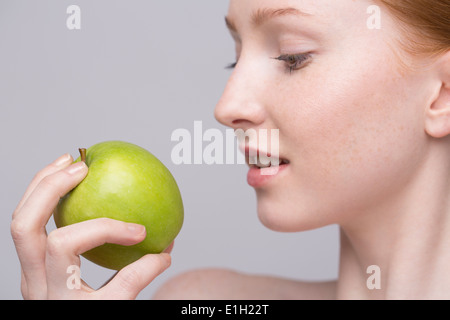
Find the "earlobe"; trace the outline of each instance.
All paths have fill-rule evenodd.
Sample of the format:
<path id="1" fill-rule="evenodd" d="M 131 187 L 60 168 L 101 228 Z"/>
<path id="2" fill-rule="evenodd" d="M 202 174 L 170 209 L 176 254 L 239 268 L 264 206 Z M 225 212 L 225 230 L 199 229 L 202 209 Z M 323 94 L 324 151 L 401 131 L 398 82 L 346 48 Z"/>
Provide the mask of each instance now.
<path id="1" fill-rule="evenodd" d="M 450 52 L 447 53 L 439 59 L 438 67 L 441 86 L 431 103 L 427 108 L 426 113 L 425 131 L 431 136 L 435 138 L 442 138 L 450 135 Z"/>

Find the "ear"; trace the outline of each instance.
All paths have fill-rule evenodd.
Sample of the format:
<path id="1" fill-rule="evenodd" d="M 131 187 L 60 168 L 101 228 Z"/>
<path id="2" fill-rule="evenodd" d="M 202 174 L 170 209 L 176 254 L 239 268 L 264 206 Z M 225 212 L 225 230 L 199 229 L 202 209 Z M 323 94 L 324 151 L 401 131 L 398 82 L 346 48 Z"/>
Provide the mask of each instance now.
<path id="1" fill-rule="evenodd" d="M 426 116 L 425 131 L 431 136 L 435 138 L 442 138 L 450 135 L 450 50 L 436 61 L 436 68 L 439 78 L 440 88 L 437 88 L 437 93 L 432 102 L 428 107 L 426 111 Z"/>

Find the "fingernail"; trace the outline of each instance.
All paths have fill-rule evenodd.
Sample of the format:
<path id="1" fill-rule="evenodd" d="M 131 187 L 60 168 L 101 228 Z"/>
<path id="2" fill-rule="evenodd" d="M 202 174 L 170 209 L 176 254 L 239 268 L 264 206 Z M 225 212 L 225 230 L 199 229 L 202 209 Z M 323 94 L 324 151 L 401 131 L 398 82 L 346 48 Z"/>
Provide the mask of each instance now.
<path id="1" fill-rule="evenodd" d="M 66 169 L 69 174 L 74 174 L 79 172 L 85 169 L 86 168 L 86 164 L 83 162 L 78 162 L 74 164 L 73 164 Z"/>
<path id="2" fill-rule="evenodd" d="M 68 153 L 65 154 L 61 156 L 57 159 L 54 161 L 54 165 L 59 166 L 61 166 L 72 160 L 71 155 Z"/>
<path id="3" fill-rule="evenodd" d="M 132 234 L 139 235 L 145 232 L 145 226 L 138 224 L 132 223 L 128 223 L 127 227 L 128 229 Z"/>

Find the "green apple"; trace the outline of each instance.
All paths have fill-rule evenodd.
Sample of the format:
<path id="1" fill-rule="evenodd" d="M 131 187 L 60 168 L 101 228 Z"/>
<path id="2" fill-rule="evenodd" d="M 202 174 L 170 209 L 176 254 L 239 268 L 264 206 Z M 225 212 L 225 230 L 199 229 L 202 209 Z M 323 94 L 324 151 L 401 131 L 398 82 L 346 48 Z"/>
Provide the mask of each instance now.
<path id="1" fill-rule="evenodd" d="M 119 141 L 108 141 L 93 145 L 84 152 L 75 162 L 84 160 L 89 169 L 87 176 L 79 185 L 61 199 L 54 213 L 54 218 L 57 228 L 87 220 L 103 217 L 129 222 L 141 224 L 145 226 L 147 234 L 145 239 L 136 245 L 126 246 L 108 243 L 82 254 L 85 258 L 97 264 L 110 269 L 118 270 L 131 263 L 148 253 L 160 253 L 170 245 L 179 232 L 183 224 L 184 212 L 182 200 L 179 189 L 175 180 L 167 168 L 154 156 L 149 151 L 130 143 Z"/>

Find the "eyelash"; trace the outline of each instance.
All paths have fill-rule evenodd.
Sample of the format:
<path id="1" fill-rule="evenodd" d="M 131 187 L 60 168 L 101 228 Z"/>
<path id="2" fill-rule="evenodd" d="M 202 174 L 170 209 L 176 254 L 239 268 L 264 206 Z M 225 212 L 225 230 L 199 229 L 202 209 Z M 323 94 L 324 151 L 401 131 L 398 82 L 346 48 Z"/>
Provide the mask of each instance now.
<path id="1" fill-rule="evenodd" d="M 278 56 L 280 57 L 272 58 L 274 59 L 286 63 L 288 69 L 290 73 L 301 69 L 304 68 L 309 61 L 311 57 L 311 53 L 306 53 L 302 54 L 285 54 Z M 237 66 L 237 62 L 235 62 L 230 64 L 225 67 L 227 69 L 233 69 Z"/>
<path id="2" fill-rule="evenodd" d="M 226 66 L 225 69 L 234 69 L 236 67 L 237 63 L 238 62 L 233 62 L 235 63 L 231 63 Z"/>
<path id="3" fill-rule="evenodd" d="M 310 61 L 311 55 L 310 53 L 304 53 L 302 54 L 285 54 L 275 58 L 273 59 L 280 61 L 285 62 L 290 73 L 301 69 L 305 67 L 308 62 Z"/>

